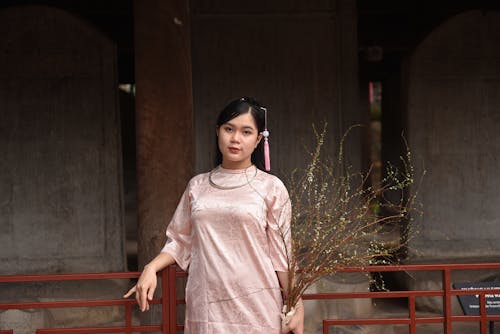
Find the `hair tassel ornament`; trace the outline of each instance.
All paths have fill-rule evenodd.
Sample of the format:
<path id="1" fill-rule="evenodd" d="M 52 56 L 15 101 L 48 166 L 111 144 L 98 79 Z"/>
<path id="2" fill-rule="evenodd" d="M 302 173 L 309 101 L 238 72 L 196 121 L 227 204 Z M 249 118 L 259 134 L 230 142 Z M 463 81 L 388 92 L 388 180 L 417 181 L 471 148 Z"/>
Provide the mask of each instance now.
<path id="1" fill-rule="evenodd" d="M 264 138 L 264 162 L 265 166 L 264 166 L 266 171 L 270 171 L 270 158 L 269 143 L 268 139 L 269 135 L 269 131 L 267 129 L 267 109 L 263 107 L 260 107 L 264 110 L 265 120 L 265 125 L 264 130 L 262 134 Z"/>

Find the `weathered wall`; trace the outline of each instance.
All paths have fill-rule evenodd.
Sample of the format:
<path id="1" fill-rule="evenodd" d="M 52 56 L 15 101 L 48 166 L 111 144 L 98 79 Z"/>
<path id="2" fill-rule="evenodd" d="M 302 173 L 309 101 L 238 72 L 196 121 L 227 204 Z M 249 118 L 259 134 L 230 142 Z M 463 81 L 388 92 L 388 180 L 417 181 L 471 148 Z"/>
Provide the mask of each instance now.
<path id="1" fill-rule="evenodd" d="M 361 121 L 358 107 L 356 18 L 355 1 L 338 1 L 330 0 L 310 2 L 298 1 L 256 1 L 245 3 L 221 0 L 217 1 L 199 0 L 192 1 L 193 57 L 193 84 L 195 115 L 196 151 L 196 172 L 212 169 L 215 152 L 215 122 L 217 114 L 228 101 L 241 96 L 254 96 L 268 107 L 272 171 L 280 175 L 304 164 L 304 143 L 310 148 L 313 141 L 312 123 L 321 127 L 324 121 L 328 121 L 329 133 L 329 144 L 335 148 L 340 133 L 348 126 Z M 359 163 L 360 144 L 359 133 L 354 133 L 349 147 L 353 154 L 354 163 Z M 330 155 L 335 150 L 330 146 Z"/>
<path id="2" fill-rule="evenodd" d="M 124 270 L 125 266 L 123 242 L 121 178 L 121 157 L 117 100 L 116 52 L 113 44 L 100 33 L 85 23 L 62 11 L 45 7 L 18 7 L 0 11 L 0 29 L 3 37 L 0 41 L 0 157 L 0 274 L 44 273 Z"/>
<path id="3" fill-rule="evenodd" d="M 423 206 L 423 218 L 418 227 L 420 231 L 418 236 L 409 242 L 408 262 L 472 262 L 497 261 L 500 254 L 500 215 L 497 209 L 500 198 L 498 191 L 500 183 L 496 175 L 500 165 L 498 158 L 500 151 L 500 48 L 500 13 L 474 11 L 461 14 L 449 20 L 436 29 L 418 46 L 408 64 L 408 71 L 405 83 L 408 87 L 407 118 L 410 144 L 418 175 L 424 168 L 427 172 L 418 193 Z M 441 273 L 412 273 L 411 278 L 406 275 L 400 280 L 410 289 L 435 289 L 441 286 Z M 484 271 L 475 273 L 457 272 L 451 277 L 452 282 L 491 280 L 498 280 L 498 272 Z M 441 310 L 442 298 L 419 298 L 416 303 L 419 308 L 435 311 Z M 453 298 L 454 313 L 461 312 L 458 302 Z"/>
<path id="4" fill-rule="evenodd" d="M 500 13 L 472 11 L 456 16 L 445 23 L 428 36 L 415 51 L 409 65 L 408 88 L 408 119 L 409 137 L 418 169 L 426 168 L 427 172 L 420 194 L 424 209 L 423 223 L 420 236 L 410 242 L 410 255 L 419 260 L 468 260 L 472 259 L 497 260 L 500 253 L 500 215 L 498 211 L 500 182 L 498 178 L 500 147 L 500 30 Z"/>
<path id="5" fill-rule="evenodd" d="M 11 274 L 121 271 L 126 269 L 124 246 L 120 129 L 117 96 L 116 51 L 113 43 L 88 24 L 63 11 L 46 7 L 13 7 L 0 12 L 0 29 L 3 37 L 0 42 L 0 163 L 0 274 Z M 11 310 L 0 313 L 0 323 L 4 329 L 11 329 L 20 334 L 32 333 L 38 328 L 87 325 L 101 326 L 108 325 L 123 317 L 123 311 L 118 308 L 108 308 L 97 311 L 82 308 L 77 310 Z M 74 298 L 110 298 L 118 296 L 126 289 L 127 281 L 102 282 L 61 282 L 9 284 L 0 288 L 0 301 L 31 301 L 66 300 Z"/>

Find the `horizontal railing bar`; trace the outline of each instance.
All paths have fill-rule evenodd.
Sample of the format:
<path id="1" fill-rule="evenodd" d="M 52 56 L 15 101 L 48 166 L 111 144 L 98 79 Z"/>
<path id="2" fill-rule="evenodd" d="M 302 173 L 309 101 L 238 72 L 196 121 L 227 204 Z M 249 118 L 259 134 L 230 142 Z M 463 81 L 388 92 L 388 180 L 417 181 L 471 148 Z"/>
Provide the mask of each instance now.
<path id="1" fill-rule="evenodd" d="M 326 299 L 330 299 L 371 298 L 403 298 L 411 296 L 444 296 L 444 292 L 440 290 L 432 290 L 430 291 L 398 291 L 376 292 L 347 292 L 325 293 L 304 294 L 302 297 L 305 300 L 314 300 L 318 299 L 322 300 Z"/>
<path id="2" fill-rule="evenodd" d="M 410 318 L 402 317 L 400 318 L 362 318 L 340 319 L 324 319 L 325 324 L 332 325 L 342 325 L 365 324 L 393 324 L 395 323 L 406 324 L 410 322 Z M 428 323 L 443 323 L 444 317 L 440 316 L 430 317 L 416 317 L 415 322 L 419 324 Z M 481 316 L 451 316 L 452 321 L 459 322 L 477 322 L 481 320 Z M 500 315 L 492 316 L 491 315 L 484 318 L 488 321 L 500 321 Z"/>
<path id="3" fill-rule="evenodd" d="M 338 325 L 336 326 L 351 325 L 356 325 L 360 324 L 367 325 L 372 325 L 395 324 L 410 324 L 411 318 L 364 318 L 342 319 L 325 319 L 324 324 L 329 326 Z M 441 316 L 437 316 L 435 317 L 420 317 L 414 319 L 417 324 L 443 323 L 445 318 Z"/>
<path id="4" fill-rule="evenodd" d="M 480 321 L 482 317 L 479 315 L 456 315 L 451 317 L 452 320 L 458 322 L 476 322 Z M 488 321 L 500 321 L 500 315 L 485 315 L 485 319 Z"/>
<path id="5" fill-rule="evenodd" d="M 443 323 L 444 321 L 444 317 L 442 316 L 436 316 L 434 317 L 417 317 L 415 318 L 415 322 L 418 324 L 422 324 L 439 323 Z"/>
<path id="6" fill-rule="evenodd" d="M 406 290 L 401 291 L 392 291 L 370 292 L 341 292 L 305 294 L 301 297 L 305 300 L 315 300 L 336 299 L 375 298 L 404 298 L 412 296 L 418 297 L 427 296 L 435 296 L 440 297 L 444 296 L 444 290 L 420 290 L 416 291 Z M 450 290 L 450 295 L 468 295 L 477 294 L 481 295 L 492 294 L 500 294 L 500 289 L 471 289 L 469 290 Z"/>
<path id="7" fill-rule="evenodd" d="M 48 308 L 62 308 L 69 307 L 67 308 L 86 307 L 111 306 L 117 306 L 129 304 L 137 304 L 136 299 L 108 299 L 106 300 L 79 300 L 63 301 L 41 302 L 27 302 L 5 303 L 0 303 L 0 309 L 25 309 Z M 148 302 L 151 304 L 161 304 L 161 299 L 157 298 Z"/>
<path id="8" fill-rule="evenodd" d="M 331 319 L 333 320 L 327 319 L 323 320 L 324 325 L 330 326 L 335 325 L 339 326 L 348 325 L 355 325 L 362 324 L 367 325 L 372 324 L 409 324 L 411 319 L 405 318 L 382 318 L 380 319 L 358 318 L 355 319 Z"/>
<path id="9" fill-rule="evenodd" d="M 496 262 L 494 263 L 479 263 L 435 264 L 430 264 L 394 265 L 378 265 L 362 267 L 343 268 L 337 271 L 339 272 L 383 272 L 406 271 L 431 271 L 454 270 L 468 270 L 491 269 L 500 269 L 500 263 Z"/>
<path id="10" fill-rule="evenodd" d="M 481 295 L 492 294 L 500 294 L 500 289 L 498 288 L 487 289 L 475 288 L 469 288 L 471 289 L 464 290 L 460 290 L 454 289 L 450 290 L 450 294 L 455 295 L 473 295 L 477 294 Z"/>
<path id="11" fill-rule="evenodd" d="M 58 328 L 40 329 L 36 330 L 36 334 L 67 334 L 72 333 L 72 334 L 103 333 L 123 333 L 127 330 L 133 332 L 148 332 L 161 331 L 161 325 L 143 325 L 145 326 L 117 327 L 90 327 L 68 328 Z"/>
<path id="12" fill-rule="evenodd" d="M 0 283 L 27 282 L 55 281 L 62 281 L 85 280 L 96 280 L 115 279 L 119 279 L 138 278 L 141 273 L 139 272 L 115 272 L 113 273 L 86 273 L 64 274 L 32 275 L 14 275 L 0 276 Z"/>

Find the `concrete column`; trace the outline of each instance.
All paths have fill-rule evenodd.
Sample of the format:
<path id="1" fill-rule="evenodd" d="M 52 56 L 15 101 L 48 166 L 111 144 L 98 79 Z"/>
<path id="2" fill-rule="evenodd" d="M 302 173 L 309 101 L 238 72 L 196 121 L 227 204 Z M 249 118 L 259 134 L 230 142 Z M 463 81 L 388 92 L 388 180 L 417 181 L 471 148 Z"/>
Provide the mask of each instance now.
<path id="1" fill-rule="evenodd" d="M 192 122 L 193 118 L 190 39 L 190 23 L 188 2 L 183 0 L 143 0 L 135 2 L 135 71 L 136 93 L 138 210 L 138 257 L 140 269 L 159 252 L 165 241 L 165 230 L 186 185 L 192 174 L 194 158 Z"/>

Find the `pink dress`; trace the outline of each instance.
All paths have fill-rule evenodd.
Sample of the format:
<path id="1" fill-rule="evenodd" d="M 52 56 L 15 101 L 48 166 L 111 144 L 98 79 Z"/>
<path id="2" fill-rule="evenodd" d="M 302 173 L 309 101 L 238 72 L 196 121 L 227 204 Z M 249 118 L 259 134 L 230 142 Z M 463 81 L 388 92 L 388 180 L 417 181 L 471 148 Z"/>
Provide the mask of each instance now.
<path id="1" fill-rule="evenodd" d="M 162 251 L 171 254 L 181 268 L 189 272 L 186 294 L 185 334 L 280 334 L 280 315 L 282 304 L 281 291 L 276 271 L 288 271 L 287 250 L 290 246 L 290 204 L 287 190 L 279 179 L 252 166 L 244 170 L 230 170 L 218 167 L 212 172 L 211 183 L 208 173 L 198 175 L 191 179 L 167 229 L 168 240 Z"/>

